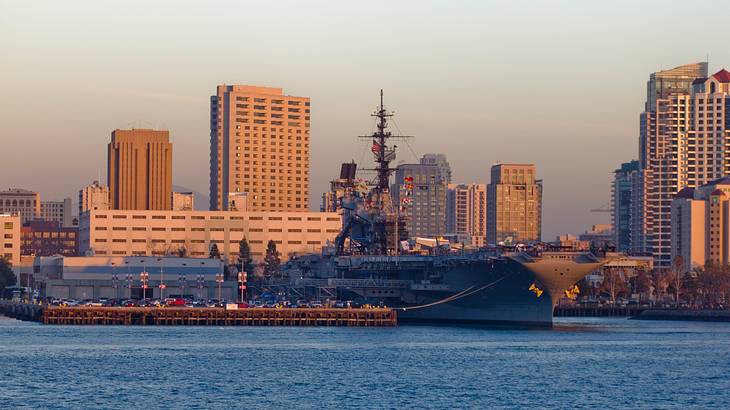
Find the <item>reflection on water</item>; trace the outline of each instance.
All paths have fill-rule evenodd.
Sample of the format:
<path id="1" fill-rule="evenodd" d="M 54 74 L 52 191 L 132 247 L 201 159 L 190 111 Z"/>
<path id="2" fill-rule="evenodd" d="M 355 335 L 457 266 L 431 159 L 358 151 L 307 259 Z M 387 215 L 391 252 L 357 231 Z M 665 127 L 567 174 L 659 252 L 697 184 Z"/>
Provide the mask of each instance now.
<path id="1" fill-rule="evenodd" d="M 401 326 L 396 328 L 378 328 L 106 327 L 43 326 L 0 317 L 0 381 L 0 408 L 29 407 L 91 408 L 112 407 L 187 408 L 368 407 L 557 407 L 694 407 L 703 408 L 724 406 L 730 398 L 727 366 L 730 361 L 730 324 L 719 323 L 632 321 L 624 319 L 584 318 L 558 318 L 553 330 L 495 329 L 472 327 Z"/>

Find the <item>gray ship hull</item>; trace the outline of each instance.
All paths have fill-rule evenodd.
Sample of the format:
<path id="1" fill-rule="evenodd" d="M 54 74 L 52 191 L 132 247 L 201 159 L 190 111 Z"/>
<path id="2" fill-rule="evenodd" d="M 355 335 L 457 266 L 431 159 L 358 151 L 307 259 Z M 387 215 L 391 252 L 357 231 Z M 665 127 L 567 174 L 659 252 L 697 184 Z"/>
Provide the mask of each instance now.
<path id="1" fill-rule="evenodd" d="M 453 323 L 470 323 L 503 325 L 552 326 L 552 299 L 544 293 L 539 297 L 528 289 L 535 280 L 528 273 L 514 274 L 500 281 L 500 274 L 490 275 L 486 279 L 499 282 L 490 286 L 490 282 L 474 281 L 474 273 L 463 272 L 453 272 L 447 282 L 467 282 L 470 286 L 462 288 L 459 292 L 413 291 L 414 302 L 398 310 L 399 321 L 408 322 Z M 465 291 L 464 296 L 457 296 L 452 300 L 447 299 Z M 483 285 L 487 288 L 479 290 Z"/>
<path id="2" fill-rule="evenodd" d="M 553 309 L 563 292 L 593 270 L 602 264 L 594 259 L 573 259 L 567 260 L 542 258 L 537 260 L 521 255 L 516 255 L 496 261 L 474 262 L 451 268 L 443 273 L 443 283 L 449 286 L 447 290 L 412 289 L 403 293 L 401 301 L 409 301 L 407 305 L 400 306 L 398 313 L 399 320 L 404 322 L 457 323 L 550 327 L 553 322 Z"/>
<path id="3" fill-rule="evenodd" d="M 383 304 L 397 310 L 400 322 L 457 323 L 550 327 L 553 321 L 553 308 L 562 295 L 578 281 L 605 262 L 588 253 L 564 252 L 545 252 L 533 257 L 525 253 L 504 254 L 499 256 L 481 255 L 407 256 L 376 256 L 366 255 L 337 257 L 313 264 L 304 263 L 292 276 L 314 278 L 314 285 L 334 290 L 331 294 L 342 300 L 351 300 L 374 304 Z M 307 283 L 299 283 L 299 287 L 307 287 Z"/>

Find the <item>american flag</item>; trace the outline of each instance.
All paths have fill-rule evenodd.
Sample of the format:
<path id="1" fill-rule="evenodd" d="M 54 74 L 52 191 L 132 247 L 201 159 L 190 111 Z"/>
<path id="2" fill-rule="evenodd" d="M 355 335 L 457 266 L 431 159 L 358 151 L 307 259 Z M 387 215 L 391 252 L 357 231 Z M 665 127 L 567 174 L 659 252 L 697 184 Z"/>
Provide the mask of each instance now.
<path id="1" fill-rule="evenodd" d="M 376 154 L 380 153 L 380 145 L 377 141 L 373 141 L 373 145 L 372 146 L 371 151 Z"/>

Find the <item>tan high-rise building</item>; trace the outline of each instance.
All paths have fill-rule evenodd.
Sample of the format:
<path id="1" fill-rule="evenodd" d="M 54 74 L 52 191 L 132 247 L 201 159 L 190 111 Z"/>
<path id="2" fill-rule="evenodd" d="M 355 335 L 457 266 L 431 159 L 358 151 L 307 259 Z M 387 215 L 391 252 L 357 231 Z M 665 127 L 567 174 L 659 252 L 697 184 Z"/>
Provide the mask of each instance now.
<path id="1" fill-rule="evenodd" d="M 730 177 L 723 177 L 696 188 L 686 187 L 674 196 L 671 207 L 671 230 L 672 235 L 671 252 L 672 262 L 681 261 L 685 272 L 704 265 L 708 263 L 727 266 L 730 262 Z"/>
<path id="2" fill-rule="evenodd" d="M 171 210 L 172 172 L 172 146 L 169 140 L 169 132 L 164 130 L 139 129 L 125 130 L 118 129 L 112 132 L 112 138 L 108 148 L 108 183 L 110 195 L 110 204 L 112 209 L 149 210 Z"/>
<path id="3" fill-rule="evenodd" d="M 110 209 L 109 196 L 109 191 L 108 187 L 100 185 L 99 181 L 93 181 L 92 184 L 83 188 L 79 192 L 79 216 L 85 212 L 92 210 L 106 210 Z"/>
<path id="4" fill-rule="evenodd" d="M 21 225 L 21 217 L 17 213 L 12 215 L 8 213 L 0 213 L 0 258 L 3 258 L 12 265 L 17 265 L 20 263 Z"/>
<path id="5" fill-rule="evenodd" d="M 487 215 L 486 184 L 481 184 L 472 183 L 470 184 L 448 184 L 446 194 L 446 234 L 456 234 L 459 241 L 463 242 L 476 246 L 485 246 L 486 238 L 486 223 Z"/>
<path id="6" fill-rule="evenodd" d="M 487 189 L 487 241 L 490 243 L 509 242 L 541 241 L 542 181 L 536 179 L 536 167 L 532 164 L 498 164 L 491 167 L 491 181 Z"/>
<path id="7" fill-rule="evenodd" d="M 215 96 L 211 96 L 210 117 L 211 142 L 210 167 L 210 210 L 230 210 L 230 195 L 247 192 L 248 209 L 252 211 L 307 211 L 309 199 L 309 156 L 310 100 L 306 97 L 284 96 L 282 88 L 275 88 L 239 85 L 219 85 Z"/>

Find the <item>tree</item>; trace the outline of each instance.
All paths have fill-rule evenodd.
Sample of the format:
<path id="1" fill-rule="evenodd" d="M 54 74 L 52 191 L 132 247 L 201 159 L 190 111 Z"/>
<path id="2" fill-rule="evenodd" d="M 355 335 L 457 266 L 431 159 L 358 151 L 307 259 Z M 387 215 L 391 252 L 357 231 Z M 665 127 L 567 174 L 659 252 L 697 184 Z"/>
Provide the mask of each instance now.
<path id="1" fill-rule="evenodd" d="M 679 305 L 680 294 L 683 289 L 683 275 L 682 271 L 684 266 L 684 261 L 682 256 L 676 256 L 673 261 L 672 266 L 667 275 L 667 279 L 668 285 L 674 295 L 674 301 L 676 305 Z"/>
<path id="2" fill-rule="evenodd" d="M 16 284 L 17 278 L 12 269 L 11 265 L 4 257 L 0 257 L 0 297 L 3 296 L 7 287 L 13 286 Z"/>
<path id="3" fill-rule="evenodd" d="M 280 271 L 280 261 L 279 252 L 277 251 L 275 242 L 273 240 L 269 240 L 267 247 L 265 256 L 264 261 L 264 275 L 267 277 L 277 276 Z"/>
<path id="4" fill-rule="evenodd" d="M 177 256 L 181 258 L 183 258 L 187 256 L 187 250 L 184 245 L 177 250 Z"/>
<path id="5" fill-rule="evenodd" d="M 727 304 L 730 291 L 730 271 L 727 266 L 715 264 L 709 262 L 702 268 L 696 270 L 697 279 L 696 282 L 698 298 L 695 303 L 701 307 L 713 309 L 716 308 L 724 308 Z"/>
<path id="6" fill-rule="evenodd" d="M 608 294 L 611 302 L 615 304 L 616 298 L 627 293 L 628 288 L 624 279 L 621 274 L 614 269 L 608 268 L 603 271 L 603 280 L 601 286 L 601 292 Z"/>
<path id="7" fill-rule="evenodd" d="M 651 276 L 651 284 L 655 298 L 659 300 L 663 299 L 666 294 L 667 287 L 668 287 L 667 275 L 665 271 L 661 270 L 656 270 Z"/>
<path id="8" fill-rule="evenodd" d="M 211 259 L 220 259 L 220 253 L 216 243 L 213 243 L 210 248 L 209 257 Z"/>
<path id="9" fill-rule="evenodd" d="M 239 243 L 239 251 L 238 256 L 237 267 L 240 272 L 246 272 L 252 275 L 255 267 L 251 256 L 250 247 L 246 238 L 244 237 Z"/>
<path id="10" fill-rule="evenodd" d="M 634 280 L 634 291 L 639 294 L 639 300 L 641 301 L 644 295 L 650 294 L 651 290 L 651 279 L 648 273 L 644 270 L 640 270 Z"/>

